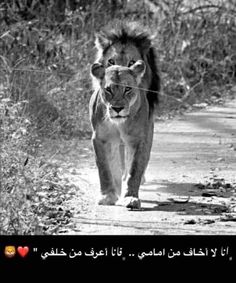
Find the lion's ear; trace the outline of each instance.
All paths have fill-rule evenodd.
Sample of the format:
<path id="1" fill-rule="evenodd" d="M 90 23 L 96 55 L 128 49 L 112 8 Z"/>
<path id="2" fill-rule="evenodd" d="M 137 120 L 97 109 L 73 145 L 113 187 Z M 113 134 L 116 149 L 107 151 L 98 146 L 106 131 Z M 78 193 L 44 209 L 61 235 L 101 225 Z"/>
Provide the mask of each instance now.
<path id="1" fill-rule="evenodd" d="M 100 63 L 96 63 L 92 64 L 92 65 L 90 70 L 92 75 L 98 79 L 103 79 L 105 74 L 105 70 L 104 66 Z"/>
<path id="2" fill-rule="evenodd" d="M 110 40 L 106 38 L 108 37 L 104 36 L 106 35 L 102 33 L 98 33 L 97 35 L 96 33 L 95 44 L 96 48 L 99 50 L 105 50 L 110 44 Z"/>
<path id="3" fill-rule="evenodd" d="M 136 77 L 142 77 L 144 75 L 146 68 L 145 62 L 142 60 L 138 60 L 135 64 L 130 67 L 130 70 L 134 73 Z"/>

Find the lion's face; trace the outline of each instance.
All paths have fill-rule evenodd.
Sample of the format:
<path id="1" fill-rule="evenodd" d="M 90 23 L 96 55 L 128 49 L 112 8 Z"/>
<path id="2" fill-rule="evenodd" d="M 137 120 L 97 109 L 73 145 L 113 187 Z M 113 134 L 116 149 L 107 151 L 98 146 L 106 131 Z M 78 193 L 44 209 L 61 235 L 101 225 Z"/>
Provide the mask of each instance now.
<path id="1" fill-rule="evenodd" d="M 145 71 L 145 64 L 142 60 L 138 60 L 136 63 L 129 67 L 114 65 L 106 68 L 100 63 L 94 63 L 91 68 L 91 72 L 94 77 L 98 80 L 100 89 L 100 94 L 103 102 L 106 107 L 106 117 L 110 119 L 112 122 L 119 123 L 126 121 L 128 118 L 133 116 L 136 112 L 140 102 L 140 91 L 138 85 Z"/>
<path id="2" fill-rule="evenodd" d="M 10 258 L 14 257 L 16 253 L 16 249 L 15 246 L 6 246 L 4 252 L 6 257 Z"/>
<path id="3" fill-rule="evenodd" d="M 112 65 L 118 65 L 130 67 L 131 66 L 137 61 L 142 59 L 141 55 L 138 49 L 135 45 L 131 44 L 126 44 L 116 43 L 109 48 L 103 56 L 103 65 L 107 67 L 111 66 Z"/>

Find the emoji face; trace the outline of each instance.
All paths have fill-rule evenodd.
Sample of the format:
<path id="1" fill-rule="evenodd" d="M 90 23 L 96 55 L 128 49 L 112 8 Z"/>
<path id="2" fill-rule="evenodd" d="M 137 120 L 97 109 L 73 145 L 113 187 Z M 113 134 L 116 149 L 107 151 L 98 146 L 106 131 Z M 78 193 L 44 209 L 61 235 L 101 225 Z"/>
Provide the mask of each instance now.
<path id="1" fill-rule="evenodd" d="M 15 246 L 6 246 L 4 252 L 5 256 L 9 258 L 10 258 L 14 257 L 16 253 L 16 249 Z"/>

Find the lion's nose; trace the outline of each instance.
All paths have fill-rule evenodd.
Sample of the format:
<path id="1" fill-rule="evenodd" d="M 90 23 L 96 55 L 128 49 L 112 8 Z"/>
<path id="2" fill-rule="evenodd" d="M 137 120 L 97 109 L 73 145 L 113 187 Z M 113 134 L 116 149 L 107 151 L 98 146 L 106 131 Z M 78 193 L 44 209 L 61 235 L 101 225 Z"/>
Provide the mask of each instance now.
<path id="1" fill-rule="evenodd" d="M 112 107 L 113 110 L 118 113 L 124 109 L 124 107 Z"/>

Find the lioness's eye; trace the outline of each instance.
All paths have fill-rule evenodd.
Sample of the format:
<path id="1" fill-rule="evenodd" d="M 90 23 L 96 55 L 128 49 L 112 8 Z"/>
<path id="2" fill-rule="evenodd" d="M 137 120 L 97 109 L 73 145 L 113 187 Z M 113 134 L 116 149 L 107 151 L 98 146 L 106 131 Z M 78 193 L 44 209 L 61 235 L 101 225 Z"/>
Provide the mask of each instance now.
<path id="1" fill-rule="evenodd" d="M 132 66 L 135 62 L 135 60 L 130 60 L 128 64 L 128 67 Z"/>
<path id="2" fill-rule="evenodd" d="M 115 61 L 113 59 L 109 59 L 108 62 L 110 65 L 115 65 Z"/>
<path id="3" fill-rule="evenodd" d="M 125 87 L 125 92 L 129 92 L 132 88 L 130 87 Z"/>
<path id="4" fill-rule="evenodd" d="M 106 91 L 110 93 L 112 93 L 111 88 L 110 87 L 106 87 L 105 90 Z"/>

